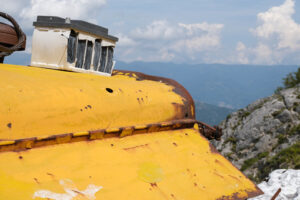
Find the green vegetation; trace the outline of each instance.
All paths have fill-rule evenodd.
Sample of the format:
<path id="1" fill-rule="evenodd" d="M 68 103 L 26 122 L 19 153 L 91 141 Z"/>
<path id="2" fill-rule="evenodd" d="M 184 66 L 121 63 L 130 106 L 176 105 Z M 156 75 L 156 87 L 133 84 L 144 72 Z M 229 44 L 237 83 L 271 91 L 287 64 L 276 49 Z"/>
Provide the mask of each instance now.
<path id="1" fill-rule="evenodd" d="M 243 171 L 247 169 L 257 162 L 263 158 L 267 157 L 269 154 L 269 152 L 261 152 L 263 153 L 259 153 L 256 157 L 248 159 L 249 160 L 245 160 L 241 168 L 242 172 Z"/>
<path id="2" fill-rule="evenodd" d="M 287 88 L 291 88 L 295 86 L 300 83 L 300 68 L 298 68 L 297 72 L 289 73 L 284 79 L 283 77 L 283 81 L 284 87 L 278 87 L 275 91 L 276 95 L 277 94 L 281 91 L 280 90 Z"/>
<path id="3" fill-rule="evenodd" d="M 230 143 L 235 143 L 236 145 L 237 139 L 233 137 L 229 137 L 223 142 L 225 143 L 232 142 Z"/>
<path id="4" fill-rule="evenodd" d="M 300 83 L 300 68 L 298 68 L 297 72 L 289 73 L 286 78 L 282 79 L 284 80 L 284 84 L 285 88 L 290 88 L 295 86 Z"/>
<path id="5" fill-rule="evenodd" d="M 228 153 L 227 154 L 226 152 L 225 157 L 231 160 L 233 160 L 233 156 L 232 158 L 233 153 L 231 152 Z"/>
<path id="6" fill-rule="evenodd" d="M 275 137 L 278 139 L 277 144 L 272 147 L 272 150 L 274 150 L 280 145 L 286 142 L 288 142 L 288 139 L 286 134 L 280 134 Z"/>
<path id="7" fill-rule="evenodd" d="M 293 111 L 296 111 L 296 109 L 300 104 L 299 102 L 294 102 L 292 108 Z"/>
<path id="8" fill-rule="evenodd" d="M 232 128 L 233 131 L 239 126 L 241 125 L 241 120 L 239 120 L 237 124 L 234 126 Z"/>
<path id="9" fill-rule="evenodd" d="M 286 108 L 281 108 L 281 109 L 272 113 L 272 116 L 276 118 L 276 117 L 282 113 L 285 109 Z"/>
<path id="10" fill-rule="evenodd" d="M 257 177 L 258 177 L 259 181 L 263 180 L 264 178 L 268 176 L 270 172 L 276 169 L 285 168 L 287 168 L 300 169 L 300 141 L 297 142 L 297 143 L 285 149 L 284 149 L 278 153 L 266 162 L 262 168 L 258 171 L 260 171 Z"/>
<path id="11" fill-rule="evenodd" d="M 231 114 L 228 114 L 226 117 L 226 122 L 231 118 Z"/>
<path id="12" fill-rule="evenodd" d="M 251 113 L 247 111 L 243 112 L 241 116 L 242 118 L 243 119 L 250 115 Z"/>
<path id="13" fill-rule="evenodd" d="M 231 137 L 227 138 L 224 142 L 225 144 L 229 142 L 233 145 L 232 146 L 231 150 L 234 152 L 236 152 L 236 147 L 237 139 L 233 137 Z"/>
<path id="14" fill-rule="evenodd" d="M 295 126 L 291 128 L 290 128 L 287 134 L 291 136 L 298 134 L 300 134 L 300 124 L 299 124 Z"/>
<path id="15" fill-rule="evenodd" d="M 278 142 L 279 145 L 284 143 L 288 141 L 287 136 L 284 134 L 280 134 L 277 136 Z"/>
<path id="16" fill-rule="evenodd" d="M 264 98 L 266 99 L 263 99 L 263 101 L 254 107 L 251 112 L 253 112 L 258 109 L 262 108 L 264 104 L 268 101 L 268 98 Z"/>

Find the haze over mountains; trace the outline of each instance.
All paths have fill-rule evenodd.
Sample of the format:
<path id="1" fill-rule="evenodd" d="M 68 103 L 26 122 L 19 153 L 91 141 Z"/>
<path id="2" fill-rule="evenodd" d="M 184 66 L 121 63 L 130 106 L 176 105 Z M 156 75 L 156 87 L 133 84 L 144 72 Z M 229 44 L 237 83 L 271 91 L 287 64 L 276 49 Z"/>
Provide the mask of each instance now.
<path id="1" fill-rule="evenodd" d="M 297 70 L 298 66 L 294 65 L 278 65 L 274 66 L 252 65 L 234 65 L 212 64 L 196 64 L 198 65 L 166 63 L 138 62 L 127 63 L 119 61 L 116 64 L 115 69 L 119 69 L 137 71 L 153 75 L 161 76 L 173 79 L 182 84 L 190 93 L 193 97 L 195 101 L 203 102 L 223 107 L 238 109 L 244 107 L 258 99 L 271 95 L 277 87 L 282 85 L 282 79 L 289 73 Z"/>

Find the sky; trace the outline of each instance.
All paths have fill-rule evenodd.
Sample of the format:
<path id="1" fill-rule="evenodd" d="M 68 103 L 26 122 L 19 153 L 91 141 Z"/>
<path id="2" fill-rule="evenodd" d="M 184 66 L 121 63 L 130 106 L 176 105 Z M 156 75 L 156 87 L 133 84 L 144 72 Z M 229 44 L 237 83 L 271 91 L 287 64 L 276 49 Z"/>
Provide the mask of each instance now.
<path id="1" fill-rule="evenodd" d="M 31 48 L 31 41 L 33 29 L 32 22 L 36 20 L 36 15 L 50 15 L 85 20 L 108 28 L 110 34 L 119 38 L 115 51 L 115 59 L 127 62 L 137 61 L 152 62 L 166 62 L 195 64 L 204 63 L 243 64 L 253 64 L 266 65 L 283 64 L 287 65 L 300 63 L 300 2 L 293 0 L 261 0 L 257 1 L 249 0 L 170 0 L 73 0 L 0 0 L 1 6 L 0 11 L 5 12 L 13 16 L 20 24 L 28 38 L 27 49 L 23 54 L 30 56 Z"/>

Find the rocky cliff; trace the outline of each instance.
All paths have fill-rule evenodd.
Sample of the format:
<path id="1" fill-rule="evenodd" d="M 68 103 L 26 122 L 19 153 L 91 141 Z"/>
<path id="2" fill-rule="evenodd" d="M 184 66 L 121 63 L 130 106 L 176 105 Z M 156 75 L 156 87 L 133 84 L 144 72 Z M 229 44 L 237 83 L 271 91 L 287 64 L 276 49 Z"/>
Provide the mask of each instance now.
<path id="1" fill-rule="evenodd" d="M 282 90 L 271 96 L 266 98 L 260 99 L 249 105 L 245 108 L 231 114 L 219 125 L 223 130 L 223 135 L 221 141 L 213 143 L 223 155 L 229 159 L 250 178 L 257 182 L 262 181 L 269 173 L 275 169 L 285 168 L 300 169 L 300 85 L 292 88 Z"/>

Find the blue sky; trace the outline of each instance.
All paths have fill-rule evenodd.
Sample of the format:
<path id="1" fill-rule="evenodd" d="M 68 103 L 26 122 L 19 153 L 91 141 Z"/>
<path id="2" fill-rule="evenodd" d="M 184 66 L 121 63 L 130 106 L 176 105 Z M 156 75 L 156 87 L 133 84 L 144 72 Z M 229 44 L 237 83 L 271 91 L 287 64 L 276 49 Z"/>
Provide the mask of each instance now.
<path id="1" fill-rule="evenodd" d="M 10 0 L 0 0 L 2 11 L 10 14 L 18 20 L 28 36 L 28 49 L 26 53 L 30 57 L 30 49 L 31 35 L 33 30 L 32 21 L 36 19 L 36 15 L 53 15 L 87 20 L 109 28 L 111 34 L 118 36 L 120 40 L 116 48 L 116 59 L 128 62 L 135 61 L 151 61 L 185 63 L 214 63 L 237 64 L 300 64 L 300 3 L 293 0 L 262 0 L 258 1 L 242 0 L 188 0 L 184 1 L 172 0 L 145 0 L 141 1 L 133 0 Z"/>

